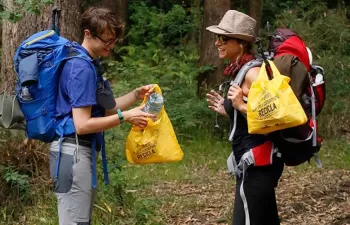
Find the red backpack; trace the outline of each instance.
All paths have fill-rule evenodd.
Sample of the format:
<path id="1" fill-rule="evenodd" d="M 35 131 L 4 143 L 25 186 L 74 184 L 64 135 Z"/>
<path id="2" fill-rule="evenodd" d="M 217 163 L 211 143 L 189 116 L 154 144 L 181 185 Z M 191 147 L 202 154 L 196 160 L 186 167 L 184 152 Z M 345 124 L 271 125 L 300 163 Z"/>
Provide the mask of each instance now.
<path id="1" fill-rule="evenodd" d="M 278 29 L 270 36 L 269 51 L 269 56 L 264 52 L 260 41 L 258 41 L 258 50 L 263 58 L 250 61 L 243 66 L 235 77 L 230 81 L 230 85 L 236 84 L 241 85 L 247 72 L 250 68 L 262 66 L 263 61 L 268 63 L 267 59 L 273 60 L 276 66 L 282 74 L 291 78 L 290 85 L 301 104 L 308 118 L 308 122 L 299 126 L 273 132 L 268 134 L 274 145 L 273 146 L 278 148 L 277 156 L 281 158 L 287 166 L 296 166 L 306 162 L 310 162 L 311 157 L 315 157 L 318 166 L 322 168 L 322 164 L 317 155 L 321 148 L 322 138 L 318 136 L 317 116 L 322 110 L 325 100 L 325 82 L 323 79 L 324 71 L 322 67 L 312 64 L 312 57 L 311 52 L 300 37 L 289 29 Z M 271 157 L 263 157 L 266 153 L 262 154 L 250 151 L 243 160 L 245 164 L 249 165 L 253 163 L 262 162 L 261 165 L 267 165 L 273 161 Z M 236 170 L 235 166 L 229 167 L 234 158 L 231 154 L 228 160 L 228 165 L 231 172 Z M 234 136 L 236 125 L 233 125 L 229 138 L 230 142 Z M 267 67 L 268 72 L 273 78 L 272 70 Z M 271 149 L 271 154 L 275 153 L 274 149 Z"/>
<path id="2" fill-rule="evenodd" d="M 275 132 L 271 134 L 272 140 L 278 147 L 284 161 L 286 165 L 295 166 L 310 160 L 314 156 L 319 167 L 323 166 L 316 156 L 321 147 L 322 138 L 318 136 L 317 116 L 321 112 L 325 102 L 326 94 L 325 90 L 324 71 L 322 67 L 316 65 L 312 65 L 312 56 L 311 52 L 306 46 L 303 40 L 295 33 L 289 29 L 276 29 L 270 37 L 269 46 L 270 58 L 273 59 L 276 66 L 283 75 L 290 76 L 291 80 L 290 84 L 293 90 L 303 107 L 308 118 L 308 123 L 303 125 Z"/>

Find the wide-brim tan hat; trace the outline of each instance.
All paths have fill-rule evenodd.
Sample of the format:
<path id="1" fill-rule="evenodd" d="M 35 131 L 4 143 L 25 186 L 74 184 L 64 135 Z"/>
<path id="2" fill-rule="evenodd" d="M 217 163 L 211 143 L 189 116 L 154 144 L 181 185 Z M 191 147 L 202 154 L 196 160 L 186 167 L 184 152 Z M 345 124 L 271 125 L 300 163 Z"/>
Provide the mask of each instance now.
<path id="1" fill-rule="evenodd" d="M 207 30 L 216 34 L 232 37 L 250 42 L 254 42 L 255 40 L 255 36 L 256 20 L 245 14 L 235 10 L 228 10 L 223 17 L 220 22 L 219 25 L 216 25 L 210 26 L 206 28 Z"/>

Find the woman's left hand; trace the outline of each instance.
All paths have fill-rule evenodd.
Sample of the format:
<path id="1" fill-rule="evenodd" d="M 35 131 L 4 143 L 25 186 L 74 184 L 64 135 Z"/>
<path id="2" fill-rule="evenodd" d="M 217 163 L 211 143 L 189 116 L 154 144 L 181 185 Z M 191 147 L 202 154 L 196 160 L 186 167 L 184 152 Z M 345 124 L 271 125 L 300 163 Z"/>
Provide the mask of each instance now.
<path id="1" fill-rule="evenodd" d="M 245 104 L 243 100 L 243 94 L 242 89 L 237 85 L 235 84 L 231 86 L 228 92 L 227 97 L 232 102 L 232 106 L 238 110 L 241 111 Z"/>
<path id="2" fill-rule="evenodd" d="M 153 92 L 152 88 L 155 86 L 152 84 L 148 84 L 150 85 L 145 85 L 135 89 L 134 91 L 135 93 L 136 98 L 139 100 L 139 99 L 143 99 L 146 96 L 148 96 Z"/>

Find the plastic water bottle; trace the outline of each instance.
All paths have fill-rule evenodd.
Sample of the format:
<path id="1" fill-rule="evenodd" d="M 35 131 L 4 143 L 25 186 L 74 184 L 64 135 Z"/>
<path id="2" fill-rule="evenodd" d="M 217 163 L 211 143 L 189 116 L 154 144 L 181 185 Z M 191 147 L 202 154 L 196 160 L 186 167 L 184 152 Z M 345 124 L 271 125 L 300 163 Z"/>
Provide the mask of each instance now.
<path id="1" fill-rule="evenodd" d="M 21 95 L 21 99 L 24 101 L 30 101 L 34 99 L 32 97 L 27 86 L 23 86 L 25 87 L 22 87 Z"/>
<path id="2" fill-rule="evenodd" d="M 152 93 L 149 97 L 148 101 L 146 103 L 144 109 L 143 107 L 143 111 L 149 113 L 157 115 L 161 110 L 164 104 L 164 100 L 162 96 L 163 95 L 161 95 L 157 93 Z"/>

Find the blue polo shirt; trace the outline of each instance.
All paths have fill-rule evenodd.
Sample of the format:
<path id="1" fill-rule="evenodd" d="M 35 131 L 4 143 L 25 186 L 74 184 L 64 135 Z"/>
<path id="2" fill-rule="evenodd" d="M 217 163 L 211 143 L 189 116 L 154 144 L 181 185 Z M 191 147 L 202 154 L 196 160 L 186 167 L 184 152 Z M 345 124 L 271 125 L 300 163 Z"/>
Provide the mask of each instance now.
<path id="1" fill-rule="evenodd" d="M 84 59 L 78 58 L 72 58 L 64 64 L 59 81 L 58 94 L 56 105 L 56 118 L 59 120 L 67 116 L 72 117 L 72 108 L 80 108 L 90 106 L 92 106 L 91 117 L 102 117 L 105 113 L 105 109 L 113 108 L 115 105 L 114 97 L 108 82 L 102 78 L 103 70 L 98 60 L 94 60 L 93 64 Z M 80 45 L 75 46 L 88 55 L 90 54 Z M 105 106 L 107 101 L 109 103 L 107 107 Z"/>
<path id="2" fill-rule="evenodd" d="M 56 104 L 56 118 L 62 118 L 68 115 L 72 115 L 72 108 L 79 108 L 83 107 L 92 106 L 92 116 L 103 116 L 104 111 L 103 108 L 98 106 L 96 100 L 97 80 L 97 76 L 90 62 L 86 60 L 79 58 L 74 58 L 67 61 L 63 66 L 61 75 L 59 81 L 58 94 L 58 98 Z M 87 54 L 89 53 L 82 47 L 80 45 L 76 46 L 80 48 Z"/>

